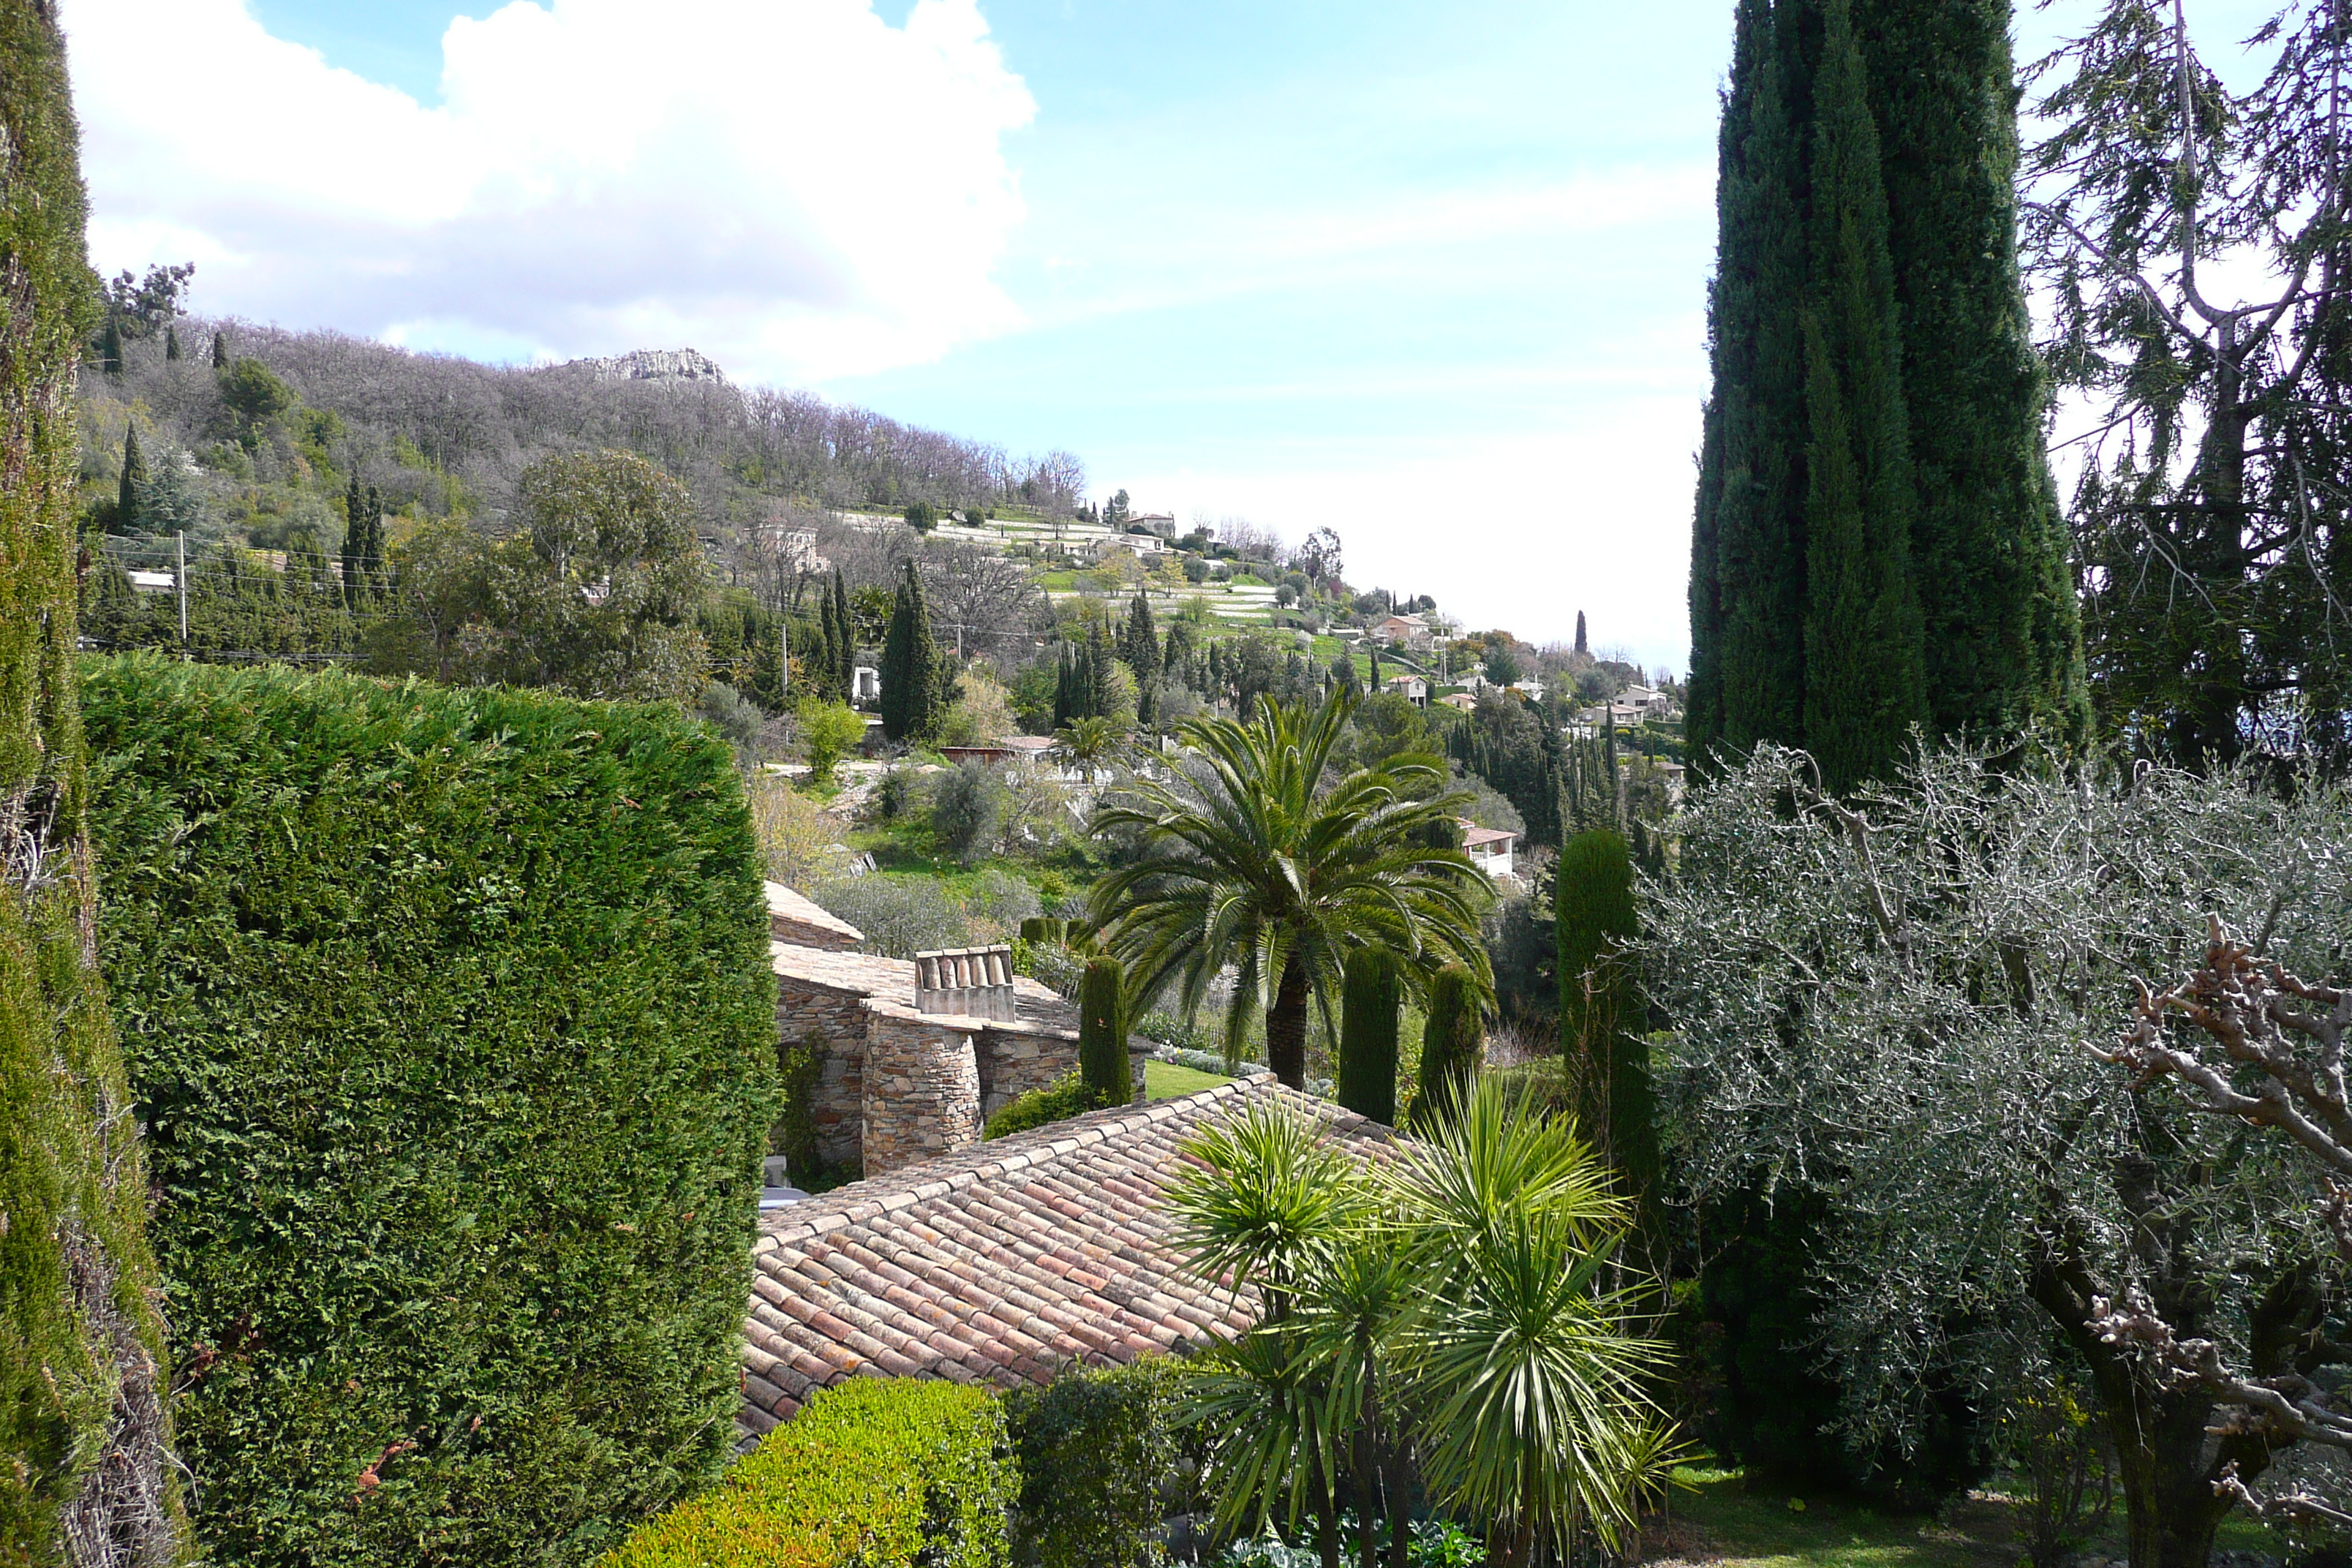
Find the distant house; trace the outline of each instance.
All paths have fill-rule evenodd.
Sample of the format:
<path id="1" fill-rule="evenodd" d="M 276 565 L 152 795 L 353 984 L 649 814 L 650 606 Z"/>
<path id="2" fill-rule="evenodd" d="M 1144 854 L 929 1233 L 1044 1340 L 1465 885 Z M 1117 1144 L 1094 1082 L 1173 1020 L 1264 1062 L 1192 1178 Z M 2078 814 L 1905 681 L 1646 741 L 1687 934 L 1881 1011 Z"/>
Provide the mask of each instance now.
<path id="1" fill-rule="evenodd" d="M 1139 527 L 1146 529 L 1161 539 L 1172 540 L 1176 535 L 1176 521 L 1172 514 L 1162 512 L 1133 514 L 1126 521 L 1129 531 Z"/>
<path id="2" fill-rule="evenodd" d="M 857 703 L 878 701 L 881 687 L 880 671 L 877 667 L 855 666 L 853 671 L 852 701 Z"/>
<path id="3" fill-rule="evenodd" d="M 1454 692 L 1443 695 L 1436 700 L 1440 703 L 1465 712 L 1473 711 L 1476 706 L 1476 698 L 1467 692 Z"/>
<path id="4" fill-rule="evenodd" d="M 1402 695 L 1416 707 L 1426 707 L 1428 699 L 1428 682 L 1420 676 L 1406 673 L 1389 677 L 1383 683 L 1383 690 Z"/>
<path id="5" fill-rule="evenodd" d="M 1432 645 L 1432 633 L 1426 621 L 1420 615 L 1396 615 L 1392 614 L 1377 622 L 1370 629 L 1370 635 L 1377 639 L 1390 644 L 1424 650 Z"/>
<path id="6" fill-rule="evenodd" d="M 1517 835 L 1507 831 L 1479 826 L 1465 819 L 1458 819 L 1463 829 L 1464 847 L 1475 864 L 1491 879 L 1514 877 L 1514 847 Z"/>
<path id="7" fill-rule="evenodd" d="M 1045 759 L 1055 742 L 1049 737 L 1020 735 L 997 738 L 989 742 L 967 745 L 940 747 L 940 754 L 950 763 L 976 763 L 986 767 L 1040 762 Z"/>

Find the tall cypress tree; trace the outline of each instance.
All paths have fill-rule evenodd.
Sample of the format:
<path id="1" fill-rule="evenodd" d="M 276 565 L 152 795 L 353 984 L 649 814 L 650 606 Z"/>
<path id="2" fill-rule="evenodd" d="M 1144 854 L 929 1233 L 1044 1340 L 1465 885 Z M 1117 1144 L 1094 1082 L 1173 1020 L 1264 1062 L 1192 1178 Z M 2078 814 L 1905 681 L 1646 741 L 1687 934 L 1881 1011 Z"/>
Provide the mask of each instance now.
<path id="1" fill-rule="evenodd" d="M 183 355 L 182 346 L 176 331 L 176 325 L 167 326 L 167 331 L 164 358 L 168 362 L 176 362 L 182 359 Z"/>
<path id="2" fill-rule="evenodd" d="M 1913 721 L 1937 731 L 1994 736 L 2037 720 L 2079 736 L 2087 719 L 2067 551 L 2042 452 L 2042 402 L 2018 275 L 2011 184 L 2017 148 L 2005 0 L 1741 0 L 1719 150 L 1719 255 L 1709 306 L 1715 387 L 1705 413 L 1693 548 L 1690 737 L 1697 751 L 1741 750 L 1762 739 L 1807 745 L 1844 784 L 1886 769 Z"/>
<path id="3" fill-rule="evenodd" d="M 230 358 L 224 331 L 216 330 L 213 336 L 211 349 L 211 365 L 215 372 L 226 371 L 230 362 Z"/>
<path id="4" fill-rule="evenodd" d="M 1395 1082 L 1398 1061 L 1400 986 L 1395 958 L 1384 949 L 1369 948 L 1351 955 L 1345 965 L 1336 1099 L 1343 1106 L 1384 1125 L 1395 1125 Z"/>
<path id="5" fill-rule="evenodd" d="M 1574 647 L 1574 651 L 1579 654 L 1589 654 L 1585 612 L 1579 610 L 1577 616 Z"/>
<path id="6" fill-rule="evenodd" d="M 837 565 L 833 572 L 832 588 L 837 633 L 840 640 L 836 650 L 838 662 L 835 674 L 843 700 L 848 700 L 855 691 L 857 641 L 856 619 L 842 571 Z"/>
<path id="7" fill-rule="evenodd" d="M 1909 728 L 1926 719 L 1919 594 L 1908 545 L 1914 496 L 1879 148 L 1848 0 L 1822 0 L 1823 42 L 1816 82 L 1811 191 L 1812 288 L 1802 319 L 1806 347 L 1806 410 L 1809 423 L 1804 735 L 1830 788 L 1841 791 L 1891 771 L 1907 742 Z"/>
<path id="8" fill-rule="evenodd" d="M 148 479 L 146 466 L 132 426 L 127 429 L 119 486 L 116 532 L 130 534 L 142 532 L 142 512 Z"/>
<path id="9" fill-rule="evenodd" d="M 356 611 L 361 604 L 363 563 L 366 552 L 367 519 L 362 490 L 355 470 L 346 492 L 346 520 L 341 560 L 342 578 L 342 594 L 347 608 Z"/>
<path id="10" fill-rule="evenodd" d="M 161 1289 L 143 1232 L 147 1198 L 139 1127 L 97 962 L 95 876 L 88 831 L 86 751 L 78 710 L 75 538 L 79 452 L 75 382 L 97 290 L 84 248 L 85 198 L 63 39 L 54 5 L 0 2 L 0 127 L 5 127 L 6 178 L 0 182 L 0 268 L 10 279 L 8 308 L 0 313 L 0 800 L 16 837 L 0 887 L 0 1562 L 38 1568 L 97 1562 L 173 1562 L 179 1510 L 172 1478 Z"/>
<path id="11" fill-rule="evenodd" d="M 1627 839 L 1612 827 L 1585 830 L 1568 840 L 1557 864 L 1555 888 L 1562 1058 L 1580 1065 L 1581 1123 L 1605 1137 L 1609 1160 L 1623 1173 L 1635 1201 L 1645 1203 L 1653 1196 L 1660 1168 L 1645 1036 L 1633 972 L 1622 950 L 1639 935 Z"/>
<path id="12" fill-rule="evenodd" d="M 1927 713 L 1938 731 L 1978 736 L 2004 735 L 2038 721 L 2069 741 L 2088 735 L 2089 711 L 2067 535 L 2048 472 L 2044 439 L 2046 400 L 2018 263 L 2015 175 L 2018 152 L 2010 0 L 1860 0 L 1853 10 L 1880 136 L 1893 274 L 1903 329 L 1902 366 L 1917 491 L 1911 543 L 1924 615 L 1924 669 Z"/>
<path id="13" fill-rule="evenodd" d="M 940 662 L 917 566 L 910 559 L 905 565 L 903 579 L 897 592 L 882 655 L 880 708 L 886 737 L 893 741 L 925 742 L 936 735 L 940 706 Z"/>

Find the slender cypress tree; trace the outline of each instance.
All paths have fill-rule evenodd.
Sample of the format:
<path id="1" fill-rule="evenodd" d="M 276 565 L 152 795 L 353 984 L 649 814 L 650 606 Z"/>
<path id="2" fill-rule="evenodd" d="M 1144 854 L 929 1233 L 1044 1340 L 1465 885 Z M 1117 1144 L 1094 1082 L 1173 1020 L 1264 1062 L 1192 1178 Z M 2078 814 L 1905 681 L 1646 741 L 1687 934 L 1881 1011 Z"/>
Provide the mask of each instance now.
<path id="1" fill-rule="evenodd" d="M 886 736 L 892 741 L 925 742 L 936 734 L 940 705 L 940 663 L 917 567 L 911 560 L 906 563 L 903 579 L 898 590 L 882 656 L 880 709 Z"/>
<path id="2" fill-rule="evenodd" d="M 148 1195 L 134 1107 L 97 963 L 95 878 L 86 822 L 87 763 L 78 706 L 75 546 L 79 450 L 75 380 L 97 291 L 84 249 L 85 203 L 65 48 L 53 4 L 0 3 L 0 126 L 5 126 L 6 178 L 0 181 L 0 268 L 9 279 L 7 309 L 0 313 L 0 807 L 14 835 L 0 887 L 0 1562 L 20 1568 L 177 1561 L 178 1506 L 173 1485 L 161 1288 L 142 1230 Z"/>
<path id="3" fill-rule="evenodd" d="M 355 470 L 345 493 L 346 519 L 341 561 L 342 579 L 341 591 L 347 608 L 356 611 L 360 606 L 368 522 L 362 487 Z"/>
<path id="4" fill-rule="evenodd" d="M 1574 651 L 1579 654 L 1589 654 L 1585 612 L 1580 610 L 1577 616 Z"/>
<path id="5" fill-rule="evenodd" d="M 1869 110 L 1863 62 L 1846 0 L 1822 0 L 1823 41 L 1816 84 L 1811 186 L 1811 290 L 1803 320 L 1809 426 L 1804 736 L 1830 789 L 1842 791 L 1891 771 L 1907 744 L 1910 727 L 1926 720 L 1920 599 L 1908 547 L 1914 497 L 1878 140 Z"/>
<path id="6" fill-rule="evenodd" d="M 1118 959 L 1102 955 L 1088 960 L 1082 973 L 1079 1000 L 1080 1016 L 1079 1068 L 1082 1083 L 1096 1106 L 1129 1104 L 1134 1097 L 1123 989 L 1124 971 Z"/>
<path id="7" fill-rule="evenodd" d="M 123 339 L 118 317 L 110 310 L 100 333 L 99 348 L 99 366 L 104 373 L 120 375 L 124 368 Z"/>
<path id="8" fill-rule="evenodd" d="M 1336 1097 L 1341 1105 L 1382 1125 L 1395 1125 L 1395 1084 L 1398 1058 L 1400 987 L 1396 960 L 1385 949 L 1367 948 L 1347 961 L 1342 983 L 1342 1011 Z"/>
<path id="9" fill-rule="evenodd" d="M 1645 1200 L 1654 1188 L 1660 1166 L 1645 1038 L 1632 970 L 1621 952 L 1639 935 L 1628 841 L 1612 827 L 1580 832 L 1564 845 L 1556 870 L 1556 922 L 1562 1056 L 1580 1069 L 1574 1074 L 1582 1089 L 1580 1119 L 1589 1135 L 1605 1140 L 1609 1159 L 1621 1170 L 1637 1200 Z"/>
<path id="10" fill-rule="evenodd" d="M 116 532 L 133 534 L 143 531 L 143 507 L 148 480 L 147 468 L 138 442 L 134 425 L 127 429 L 119 486 Z"/>
<path id="11" fill-rule="evenodd" d="M 1430 978 L 1428 1005 L 1415 1095 L 1408 1118 L 1412 1126 L 1424 1129 L 1447 1113 L 1477 1074 L 1484 1049 L 1482 1005 L 1475 977 L 1463 965 L 1447 964 Z"/>
<path id="12" fill-rule="evenodd" d="M 230 359 L 225 331 L 216 330 L 213 336 L 211 347 L 211 364 L 215 373 L 224 371 L 229 366 Z"/>
<path id="13" fill-rule="evenodd" d="M 164 357 L 167 362 L 177 362 L 183 358 L 182 346 L 174 325 L 167 326 L 167 331 Z"/>
<path id="14" fill-rule="evenodd" d="M 1853 11 L 1879 130 L 1895 295 L 1902 313 L 1902 366 L 1917 491 L 1911 545 L 1923 605 L 1925 690 L 1929 717 L 1939 732 L 1997 737 L 2038 721 L 2070 742 L 2087 737 L 2089 716 L 2068 539 L 2048 474 L 2044 437 L 2046 401 L 2016 253 L 2018 135 L 2009 0 L 1860 0 Z"/>
<path id="15" fill-rule="evenodd" d="M 842 699 L 846 702 L 855 692 L 857 639 L 855 615 L 841 569 L 837 565 L 833 572 L 832 588 L 837 633 L 840 640 L 837 647 L 838 664 L 835 676 Z"/>

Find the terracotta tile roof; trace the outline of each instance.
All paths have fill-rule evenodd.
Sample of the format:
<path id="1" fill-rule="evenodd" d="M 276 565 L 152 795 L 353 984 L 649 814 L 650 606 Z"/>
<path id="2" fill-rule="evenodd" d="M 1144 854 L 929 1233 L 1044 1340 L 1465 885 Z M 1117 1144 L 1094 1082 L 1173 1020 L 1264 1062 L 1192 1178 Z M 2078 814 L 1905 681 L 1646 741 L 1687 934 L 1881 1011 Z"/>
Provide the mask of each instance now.
<path id="1" fill-rule="evenodd" d="M 1518 836 L 1515 833 L 1473 826 L 1466 827 L 1463 836 L 1465 847 L 1492 843 L 1511 841 Z"/>
<path id="2" fill-rule="evenodd" d="M 852 952 L 842 952 L 771 942 L 772 969 L 777 975 L 875 998 L 887 1013 L 902 1016 L 919 1016 L 915 1009 L 916 965 L 912 961 Z M 1030 1026 L 1075 1034 L 1080 1022 L 1077 1005 L 1034 978 L 1016 974 L 1013 984 L 1019 1022 L 971 1020 L 972 1026 L 1015 1031 Z"/>
<path id="3" fill-rule="evenodd" d="M 1280 1100 L 1323 1119 L 1341 1143 L 1370 1158 L 1391 1140 L 1389 1128 L 1285 1088 L 1262 1073 L 1180 1099 L 1108 1110 L 914 1164 L 762 1216 L 745 1341 L 739 1436 L 751 1441 L 794 1414 L 813 1391 L 853 1375 L 926 1376 L 1010 1385 L 1049 1379 L 1057 1364 L 1120 1363 L 1245 1329 L 1257 1310 L 1253 1293 L 1235 1295 L 1191 1276 L 1166 1240 L 1172 1225 L 1160 1198 L 1181 1170 L 1180 1144 L 1250 1100 Z"/>
<path id="4" fill-rule="evenodd" d="M 796 890 L 776 881 L 768 881 L 763 884 L 772 921 L 780 921 L 812 927 L 844 938 L 854 944 L 865 941 L 864 933 L 854 926 L 834 915 Z"/>

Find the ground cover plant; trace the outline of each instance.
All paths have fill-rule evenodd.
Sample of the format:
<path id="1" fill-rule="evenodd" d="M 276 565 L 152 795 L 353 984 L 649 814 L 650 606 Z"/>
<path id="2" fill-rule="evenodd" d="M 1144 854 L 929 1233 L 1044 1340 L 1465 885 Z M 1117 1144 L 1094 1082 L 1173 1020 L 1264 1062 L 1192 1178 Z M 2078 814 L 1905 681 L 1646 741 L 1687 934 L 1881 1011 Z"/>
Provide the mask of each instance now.
<path id="1" fill-rule="evenodd" d="M 736 1358 L 763 1142 L 782 1108 L 758 853 L 727 745 L 677 710 L 268 668 L 235 670 L 134 655 L 86 668 L 97 842 L 110 866 L 100 910 L 101 950 L 152 1155 L 159 1258 L 182 1365 L 178 1447 L 193 1475 L 196 1539 L 219 1564 L 581 1563 L 616 1541 L 634 1521 L 713 1476 L 725 1458 L 738 1394 Z"/>

